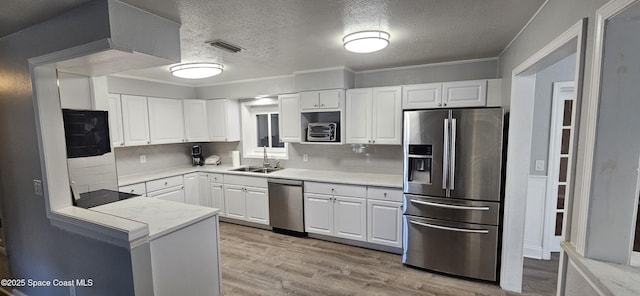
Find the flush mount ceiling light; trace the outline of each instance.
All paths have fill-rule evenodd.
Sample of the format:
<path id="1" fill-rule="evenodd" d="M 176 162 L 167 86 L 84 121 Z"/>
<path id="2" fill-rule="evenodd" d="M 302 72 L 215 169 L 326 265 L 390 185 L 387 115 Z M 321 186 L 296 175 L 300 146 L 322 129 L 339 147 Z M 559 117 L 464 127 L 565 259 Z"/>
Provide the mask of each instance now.
<path id="1" fill-rule="evenodd" d="M 346 35 L 343 39 L 343 44 L 345 49 L 352 52 L 359 53 L 368 53 L 377 51 L 382 49 L 388 46 L 390 37 L 389 33 L 382 31 L 361 31 Z"/>
<path id="2" fill-rule="evenodd" d="M 173 66 L 170 69 L 172 75 L 177 77 L 189 79 L 198 79 L 211 77 L 219 74 L 223 72 L 224 66 L 220 64 L 214 63 L 190 63 L 186 64 L 181 64 Z"/>

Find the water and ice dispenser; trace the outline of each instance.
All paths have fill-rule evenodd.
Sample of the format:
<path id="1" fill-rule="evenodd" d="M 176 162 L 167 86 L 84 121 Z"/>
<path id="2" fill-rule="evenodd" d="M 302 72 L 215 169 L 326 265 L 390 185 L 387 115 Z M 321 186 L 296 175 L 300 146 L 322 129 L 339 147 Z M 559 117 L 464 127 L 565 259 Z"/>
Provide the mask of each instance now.
<path id="1" fill-rule="evenodd" d="M 407 181 L 409 182 L 425 184 L 432 184 L 433 152 L 432 145 L 409 145 L 407 158 Z"/>

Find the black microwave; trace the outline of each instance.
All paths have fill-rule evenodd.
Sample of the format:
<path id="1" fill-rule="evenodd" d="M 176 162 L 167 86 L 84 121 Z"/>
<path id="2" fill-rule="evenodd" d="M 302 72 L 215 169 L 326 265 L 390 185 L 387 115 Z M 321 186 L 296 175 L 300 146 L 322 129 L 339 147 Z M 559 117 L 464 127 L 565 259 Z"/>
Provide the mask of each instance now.
<path id="1" fill-rule="evenodd" d="M 62 109 L 64 125 L 66 148 L 68 158 L 73 158 L 95 156 L 102 155 L 111 152 L 111 142 L 109 134 L 108 111 Z"/>

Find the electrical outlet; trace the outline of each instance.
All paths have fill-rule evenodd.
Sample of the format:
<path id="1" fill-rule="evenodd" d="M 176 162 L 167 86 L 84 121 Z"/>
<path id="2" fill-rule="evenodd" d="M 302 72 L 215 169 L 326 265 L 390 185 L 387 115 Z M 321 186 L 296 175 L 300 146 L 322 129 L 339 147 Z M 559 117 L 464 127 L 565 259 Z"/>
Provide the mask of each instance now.
<path id="1" fill-rule="evenodd" d="M 34 190 L 36 195 L 41 196 L 43 195 L 43 190 L 42 181 L 37 179 L 35 179 L 33 180 L 34 184 Z"/>
<path id="2" fill-rule="evenodd" d="M 308 154 L 303 154 L 303 161 L 306 162 L 308 161 Z"/>
<path id="3" fill-rule="evenodd" d="M 140 163 L 146 163 L 147 159 L 146 161 L 146 155 L 142 154 L 140 156 Z"/>
<path id="4" fill-rule="evenodd" d="M 535 165 L 535 171 L 544 171 L 545 161 L 543 160 L 536 160 Z"/>

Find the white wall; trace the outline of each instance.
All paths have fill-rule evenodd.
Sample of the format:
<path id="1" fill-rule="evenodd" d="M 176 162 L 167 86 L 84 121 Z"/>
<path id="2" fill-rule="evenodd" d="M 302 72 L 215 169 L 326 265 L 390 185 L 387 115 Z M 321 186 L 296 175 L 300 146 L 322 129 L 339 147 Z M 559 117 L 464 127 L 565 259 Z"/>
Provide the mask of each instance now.
<path id="1" fill-rule="evenodd" d="M 548 43 L 582 19 L 587 18 L 588 29 L 585 38 L 586 50 L 584 54 L 586 58 L 584 72 L 586 76 L 583 89 L 588 90 L 590 86 L 588 79 L 592 67 L 590 61 L 593 49 L 594 24 L 595 11 L 609 0 L 557 0 L 547 2 L 546 5 L 529 25 L 505 51 L 500 57 L 499 64 L 499 74 L 503 79 L 503 104 L 508 107 L 511 101 L 519 98 L 511 98 L 511 79 L 512 71 Z M 585 151 L 579 148 L 577 155 L 576 180 L 575 184 L 580 184 L 582 176 L 592 172 L 583 172 L 582 164 Z M 577 147 L 581 147 L 581 142 L 584 141 L 586 129 L 580 128 Z M 574 201 L 571 211 L 575 212 L 579 210 L 580 201 Z M 576 187 L 574 195 L 579 196 L 583 188 Z M 523 203 L 525 196 L 521 196 L 521 199 L 510 201 L 514 203 Z M 575 241 L 575 231 L 571 231 L 570 242 Z M 582 104 L 578 109 L 584 109 L 587 104 Z M 576 227 L 577 223 L 571 223 L 572 227 Z M 510 263 L 503 261 L 503 266 Z M 574 221 L 578 215 L 573 215 Z M 512 234 L 516 237 L 520 234 Z M 514 260 L 514 257 L 507 260 Z"/>
<path id="2" fill-rule="evenodd" d="M 238 81 L 207 86 L 201 86 L 195 88 L 197 98 L 204 99 L 229 98 L 235 99 L 240 98 L 252 98 L 261 95 L 274 95 L 290 93 L 296 93 L 295 84 L 293 75 L 286 75 L 288 76 L 270 77 L 261 79 L 257 79 Z"/>
<path id="3" fill-rule="evenodd" d="M 93 278 L 94 288 L 77 288 L 77 295 L 133 295 L 133 280 L 129 250 L 64 231 L 51 225 L 46 213 L 44 198 L 34 193 L 33 179 L 43 179 L 38 143 L 31 79 L 27 59 L 60 50 L 88 43 L 98 39 L 107 38 L 109 33 L 107 1 L 93 1 L 55 19 L 0 39 L 0 70 L 2 78 L 0 93 L 0 188 L 3 201 L 3 226 L 6 237 L 6 248 L 13 278 L 52 280 L 57 279 Z M 32 288 L 26 287 L 19 290 L 29 295 L 69 295 L 69 288 Z"/>
<path id="4" fill-rule="evenodd" d="M 429 64 L 369 71 L 365 71 L 356 73 L 355 88 L 360 88 L 409 84 L 466 80 L 487 79 L 491 79 L 498 78 L 498 59 L 485 59 L 483 60 L 476 60 L 458 61 L 446 63 Z"/>
<path id="5" fill-rule="evenodd" d="M 118 190 L 115 156 L 116 155 L 112 152 L 100 156 L 73 158 L 67 160 L 70 181 L 74 183 L 78 194 L 101 189 Z M 79 75 L 61 72 L 58 72 L 58 80 L 59 86 L 61 107 L 70 109 L 89 110 L 94 110 L 92 85 L 88 76 Z"/>
<path id="6" fill-rule="evenodd" d="M 623 264 L 628 264 L 635 232 L 635 211 L 637 207 L 640 158 L 640 119 L 638 113 L 640 109 L 640 100 L 638 96 L 640 92 L 640 21 L 636 18 L 611 20 L 607 23 L 602 74 L 602 80 L 593 169 L 592 189 L 589 207 L 587 244 L 585 255 L 590 258 Z"/>
<path id="7" fill-rule="evenodd" d="M 548 169 L 548 152 L 550 137 L 549 131 L 551 122 L 553 82 L 573 81 L 575 77 L 575 53 L 540 71 L 536 74 L 535 89 L 534 114 L 534 122 L 532 132 L 532 142 L 530 172 L 531 175 L 537 175 L 546 176 Z M 535 170 L 535 160 L 543 160 L 545 163 L 544 170 L 540 171 Z"/>

